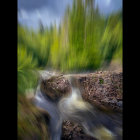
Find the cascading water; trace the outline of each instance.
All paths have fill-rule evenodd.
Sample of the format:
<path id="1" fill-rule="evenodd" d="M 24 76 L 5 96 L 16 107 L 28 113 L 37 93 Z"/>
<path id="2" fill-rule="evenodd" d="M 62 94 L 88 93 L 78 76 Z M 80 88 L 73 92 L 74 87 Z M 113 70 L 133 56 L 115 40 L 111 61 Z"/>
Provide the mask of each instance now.
<path id="1" fill-rule="evenodd" d="M 59 101 L 55 102 L 50 100 L 48 97 L 44 96 L 40 90 L 39 86 L 38 86 L 35 97 L 35 105 L 40 108 L 43 109 L 49 113 L 50 117 L 50 122 L 49 126 L 51 138 L 51 140 L 60 140 L 61 138 L 62 128 L 62 124 L 63 120 L 69 120 L 75 122 L 76 122 L 82 125 L 86 133 L 87 134 L 94 137 L 98 138 L 100 140 L 121 140 L 122 138 L 121 134 L 119 134 L 117 129 L 121 129 L 122 128 L 121 124 L 122 122 L 120 118 L 117 117 L 119 116 L 113 115 L 109 116 L 104 113 L 103 113 L 83 100 L 79 89 L 71 84 L 72 85 L 72 93 L 70 94 L 66 97 L 62 97 Z M 102 136 L 102 133 L 106 133 L 107 137 Z M 71 79 L 69 79 L 70 83 L 71 83 Z M 49 72 L 49 77 L 51 76 Z"/>
<path id="2" fill-rule="evenodd" d="M 35 98 L 35 102 L 34 100 L 36 106 L 42 109 L 43 109 L 49 113 L 50 117 L 50 127 L 49 125 L 50 133 L 52 134 L 50 134 L 52 138 L 50 139 L 55 140 L 60 140 L 61 135 L 62 119 L 60 115 L 59 111 L 57 107 L 57 104 L 52 102 L 46 97 L 44 97 L 40 90 L 37 90 Z"/>

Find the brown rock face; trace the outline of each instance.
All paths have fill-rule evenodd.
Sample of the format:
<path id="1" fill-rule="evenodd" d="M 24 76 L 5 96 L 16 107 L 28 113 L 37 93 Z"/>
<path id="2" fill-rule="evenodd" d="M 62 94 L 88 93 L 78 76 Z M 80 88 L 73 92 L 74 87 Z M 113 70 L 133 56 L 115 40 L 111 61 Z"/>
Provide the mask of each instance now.
<path id="1" fill-rule="evenodd" d="M 60 75 L 61 76 L 54 76 L 49 79 L 43 80 L 42 79 L 40 90 L 41 88 L 41 92 L 48 96 L 51 100 L 55 101 L 59 99 L 61 98 L 59 97 L 65 96 L 67 94 L 71 92 L 71 86 L 68 80 L 64 77 Z"/>
<path id="2" fill-rule="evenodd" d="M 108 110 L 118 111 L 121 112 L 122 110 L 122 91 L 123 93 L 122 86 L 122 73 L 120 72 L 112 72 L 107 71 L 103 72 L 98 72 L 84 76 L 77 77 L 77 78 L 79 85 L 80 90 L 81 88 L 82 94 L 83 99 L 87 101 L 101 109 Z"/>

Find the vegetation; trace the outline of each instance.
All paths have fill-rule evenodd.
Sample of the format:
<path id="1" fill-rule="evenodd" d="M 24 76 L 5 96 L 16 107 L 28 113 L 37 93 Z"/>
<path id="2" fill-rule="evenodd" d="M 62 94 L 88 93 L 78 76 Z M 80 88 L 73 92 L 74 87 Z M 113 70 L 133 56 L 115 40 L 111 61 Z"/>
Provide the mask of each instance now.
<path id="1" fill-rule="evenodd" d="M 106 17 L 100 14 L 98 8 L 95 8 L 93 0 L 81 1 L 83 0 L 77 0 L 73 2 L 72 8 L 67 7 L 65 14 L 58 29 L 54 23 L 50 28 L 46 27 L 46 29 L 40 22 L 40 30 L 36 31 L 29 29 L 18 24 L 18 93 L 24 93 L 26 88 L 30 88 L 35 86 L 37 81 L 36 70 L 50 68 L 63 72 L 84 71 L 90 70 L 94 71 L 104 66 L 108 66 L 112 60 L 116 60 L 122 63 L 122 12 L 112 13 L 110 16 Z"/>
<path id="2" fill-rule="evenodd" d="M 24 139 L 32 140 L 36 140 L 34 139 L 41 140 L 48 140 L 49 138 L 48 129 L 46 125 L 45 119 L 44 119 L 43 115 L 41 115 L 37 109 L 24 97 L 20 95 L 18 97 L 18 102 L 19 100 L 18 105 L 18 139 L 21 140 L 26 140 Z"/>
<path id="3" fill-rule="evenodd" d="M 41 139 L 48 139 L 47 128 L 45 128 L 43 118 L 39 128 L 37 119 L 40 114 L 37 111 L 32 105 L 28 103 L 24 96 L 27 89 L 35 88 L 37 85 L 38 75 L 37 71 L 43 69 L 47 69 L 49 68 L 61 71 L 62 72 L 73 72 L 90 71 L 88 70 L 94 71 L 104 66 L 108 66 L 114 60 L 122 64 L 122 12 L 120 11 L 111 14 L 110 16 L 106 17 L 100 14 L 98 8 L 94 8 L 94 0 L 88 0 L 84 1 L 80 0 L 74 0 L 72 7 L 73 8 L 67 7 L 65 14 L 58 29 L 55 24 L 52 24 L 51 27 L 43 27 L 40 21 L 40 29 L 37 31 L 32 30 L 22 26 L 23 25 L 18 24 L 18 66 L 17 70 L 18 74 L 18 123 L 18 139 L 34 139 L 34 137 Z M 103 79 L 100 79 L 100 84 L 104 83 Z"/>

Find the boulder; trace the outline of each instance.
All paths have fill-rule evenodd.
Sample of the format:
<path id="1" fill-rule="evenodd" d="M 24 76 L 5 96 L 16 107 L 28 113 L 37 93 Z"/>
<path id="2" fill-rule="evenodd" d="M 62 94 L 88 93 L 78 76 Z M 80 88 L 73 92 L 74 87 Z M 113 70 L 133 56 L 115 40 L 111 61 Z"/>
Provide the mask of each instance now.
<path id="1" fill-rule="evenodd" d="M 61 97 L 66 95 L 70 93 L 71 91 L 71 86 L 68 80 L 69 79 L 67 79 L 62 75 L 58 76 L 52 76 L 51 78 L 47 79 L 42 79 L 40 87 L 41 92 L 51 99 L 51 100 L 56 101 L 60 99 Z"/>
<path id="2" fill-rule="evenodd" d="M 99 108 L 107 111 L 111 111 L 122 112 L 123 93 L 122 84 L 123 81 L 122 76 L 122 72 L 104 71 L 105 72 L 100 71 L 98 72 L 89 74 L 82 76 L 83 75 L 75 77 L 76 80 L 78 84 L 80 91 L 81 89 L 82 96 L 84 100 Z"/>
<path id="3" fill-rule="evenodd" d="M 64 121 L 62 129 L 63 134 L 62 132 L 62 140 L 98 140 L 84 133 L 82 126 L 79 125 L 79 124 L 68 121 Z"/>

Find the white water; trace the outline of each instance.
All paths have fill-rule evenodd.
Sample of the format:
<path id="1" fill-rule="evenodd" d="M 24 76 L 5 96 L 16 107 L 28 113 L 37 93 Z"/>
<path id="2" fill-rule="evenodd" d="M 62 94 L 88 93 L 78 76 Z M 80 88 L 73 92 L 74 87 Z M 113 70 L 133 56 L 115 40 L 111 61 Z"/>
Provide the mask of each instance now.
<path id="1" fill-rule="evenodd" d="M 72 93 L 67 96 L 68 97 L 64 97 L 58 102 L 54 102 L 50 100 L 45 96 L 41 93 L 39 86 L 38 86 L 35 97 L 35 105 L 43 109 L 49 113 L 50 117 L 50 126 L 49 124 L 50 130 L 51 140 L 60 140 L 61 138 L 62 128 L 62 124 L 63 120 L 68 120 L 79 123 L 81 125 L 82 125 L 86 133 L 91 136 L 95 137 L 101 140 L 114 140 L 115 137 L 117 140 L 121 140 L 122 139 L 120 135 L 118 139 L 115 135 L 117 134 L 118 136 L 118 132 L 116 131 L 116 127 L 117 128 L 121 129 L 121 121 L 119 117 L 119 119 L 115 116 L 108 116 L 104 113 L 101 112 L 92 106 L 87 102 L 86 102 L 82 99 L 81 94 L 78 88 L 74 87 L 72 87 Z M 105 138 L 103 134 L 103 133 L 105 133 L 109 136 Z M 49 72 L 48 76 L 51 77 L 51 76 Z"/>

